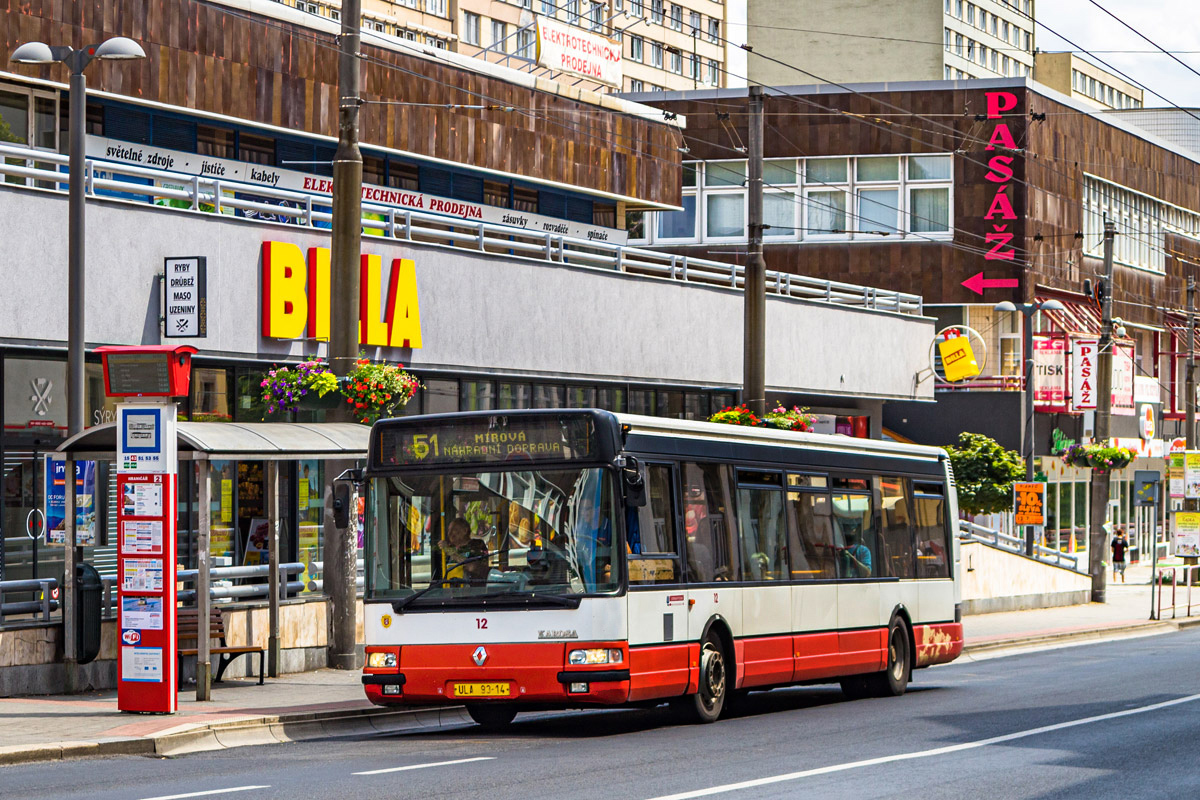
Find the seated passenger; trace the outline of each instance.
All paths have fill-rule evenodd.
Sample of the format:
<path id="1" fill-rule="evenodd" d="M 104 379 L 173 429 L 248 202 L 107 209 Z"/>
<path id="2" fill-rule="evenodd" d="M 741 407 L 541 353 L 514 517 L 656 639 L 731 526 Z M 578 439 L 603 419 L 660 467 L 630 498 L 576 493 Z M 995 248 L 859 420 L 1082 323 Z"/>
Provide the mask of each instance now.
<path id="1" fill-rule="evenodd" d="M 846 546 L 839 548 L 839 577 L 863 578 L 870 577 L 872 570 L 872 561 L 870 549 L 860 542 L 857 532 L 846 532 L 845 537 Z"/>

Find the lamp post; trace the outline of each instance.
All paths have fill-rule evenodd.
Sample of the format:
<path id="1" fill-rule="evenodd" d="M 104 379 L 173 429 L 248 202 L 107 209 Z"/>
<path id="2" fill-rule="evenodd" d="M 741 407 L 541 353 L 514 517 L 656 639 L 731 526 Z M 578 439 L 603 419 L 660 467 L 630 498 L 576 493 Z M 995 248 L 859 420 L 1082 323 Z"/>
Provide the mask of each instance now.
<path id="1" fill-rule="evenodd" d="M 10 61 L 20 64 L 38 64 L 64 63 L 69 69 L 69 146 L 68 324 L 66 406 L 68 419 L 67 434 L 70 438 L 84 429 L 85 289 L 84 249 L 86 79 L 83 71 L 93 59 L 124 60 L 144 58 L 146 53 L 135 41 L 124 37 L 113 37 L 99 44 L 77 49 L 67 46 L 53 46 L 38 42 L 29 42 L 18 47 L 10 56 Z M 67 691 L 74 691 L 76 652 L 74 607 L 75 603 L 75 568 L 77 557 L 75 525 L 76 518 L 75 463 L 70 456 L 65 462 L 65 507 L 63 605 L 63 638 Z"/>
<path id="2" fill-rule="evenodd" d="M 1040 302 L 1016 304 L 1008 300 L 994 305 L 994 311 L 1019 312 L 1025 317 L 1022 321 L 1023 339 L 1023 353 L 1025 366 L 1023 391 L 1024 431 L 1022 451 L 1026 462 L 1026 480 L 1032 482 L 1035 476 L 1034 463 L 1035 454 L 1034 443 L 1034 397 L 1033 318 L 1040 311 L 1061 311 L 1065 308 L 1061 302 L 1052 299 Z M 1034 555 L 1034 526 L 1026 526 L 1026 555 L 1030 556 Z"/>

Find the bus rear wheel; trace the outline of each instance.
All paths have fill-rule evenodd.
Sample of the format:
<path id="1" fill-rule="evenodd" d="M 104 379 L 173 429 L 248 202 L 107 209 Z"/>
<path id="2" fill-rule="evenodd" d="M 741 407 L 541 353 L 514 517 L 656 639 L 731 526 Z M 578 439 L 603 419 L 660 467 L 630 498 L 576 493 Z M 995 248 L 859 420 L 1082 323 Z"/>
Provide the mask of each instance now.
<path id="1" fill-rule="evenodd" d="M 884 671 L 864 676 L 866 687 L 871 696 L 880 697 L 900 696 L 906 691 L 911 675 L 911 650 L 907 626 L 901 618 L 894 618 L 888 630 L 888 652 L 887 665 Z"/>
<path id="2" fill-rule="evenodd" d="M 714 634 L 710 633 L 701 645 L 699 664 L 699 688 L 695 694 L 680 699 L 679 707 L 690 721 L 701 723 L 713 723 L 719 718 L 724 708 L 728 690 L 725 656 L 720 641 Z"/>
<path id="3" fill-rule="evenodd" d="M 502 703 L 488 703 L 486 704 L 468 704 L 466 708 L 468 713 L 475 722 L 486 729 L 493 730 L 503 729 L 513 722 L 518 710 L 514 704 Z"/>

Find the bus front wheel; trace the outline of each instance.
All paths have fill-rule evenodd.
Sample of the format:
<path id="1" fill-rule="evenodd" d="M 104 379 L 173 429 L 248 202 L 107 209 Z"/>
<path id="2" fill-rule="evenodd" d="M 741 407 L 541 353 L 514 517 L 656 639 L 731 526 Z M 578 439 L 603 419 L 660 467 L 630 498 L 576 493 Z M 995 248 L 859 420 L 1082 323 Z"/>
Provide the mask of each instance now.
<path id="1" fill-rule="evenodd" d="M 699 664 L 699 687 L 697 693 L 681 699 L 680 706 L 690 720 L 701 723 L 711 723 L 716 721 L 720 716 L 725 704 L 728 688 L 725 658 L 721 643 L 715 634 L 710 633 L 701 645 Z"/>
<path id="2" fill-rule="evenodd" d="M 496 730 L 505 728 L 514 720 L 517 710 L 515 704 L 507 704 L 490 703 L 486 704 L 468 704 L 466 708 L 469 715 L 479 725 L 487 729 Z"/>

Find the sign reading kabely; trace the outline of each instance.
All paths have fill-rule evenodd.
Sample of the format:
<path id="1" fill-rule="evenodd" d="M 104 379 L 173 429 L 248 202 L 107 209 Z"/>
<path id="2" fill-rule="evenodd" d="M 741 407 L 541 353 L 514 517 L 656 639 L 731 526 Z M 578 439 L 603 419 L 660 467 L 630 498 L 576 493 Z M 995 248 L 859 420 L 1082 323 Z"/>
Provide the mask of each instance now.
<path id="1" fill-rule="evenodd" d="M 546 17 L 538 16 L 536 20 L 537 36 L 537 64 L 548 69 L 580 76 L 596 82 L 618 87 L 622 85 L 622 44 Z"/>
<path id="2" fill-rule="evenodd" d="M 1097 387 L 1098 339 L 1075 339 L 1073 343 L 1072 373 L 1073 407 L 1075 411 L 1091 410 L 1097 408 Z"/>
<path id="3" fill-rule="evenodd" d="M 221 181 L 225 195 L 247 189 L 252 193 L 254 185 L 325 196 L 332 202 L 333 182 L 330 178 L 292 170 L 206 156 L 99 137 L 88 136 L 86 150 L 89 158 L 157 168 Z M 527 231 L 625 245 L 629 236 L 622 230 L 488 205 L 484 203 L 445 198 L 415 191 L 363 184 L 362 197 L 364 202 L 393 206 L 404 210 L 421 211 L 469 221 L 479 221 L 521 229 Z M 289 203 L 259 196 L 250 199 L 303 209 L 303 202 Z M 159 185 L 180 187 L 179 182 L 159 181 Z M 382 221 L 384 214 L 376 212 L 375 217 Z M 372 211 L 368 208 L 364 216 L 370 219 Z M 282 217 L 283 222 L 292 217 Z"/>
<path id="4" fill-rule="evenodd" d="M 283 242 L 267 241 L 262 244 L 262 335 L 267 338 L 328 340 L 330 328 L 330 249 L 310 247 L 306 257 L 297 245 Z M 383 264 L 380 255 L 362 254 L 360 267 L 359 343 L 372 346 L 422 348 L 422 341 L 415 264 L 412 259 L 393 259 L 389 271 L 386 300 L 384 306 Z"/>
<path id="5" fill-rule="evenodd" d="M 206 257 L 199 256 L 183 258 L 165 258 L 164 263 L 164 312 L 165 326 L 164 336 L 170 338 L 197 338 L 207 336 Z"/>

